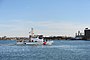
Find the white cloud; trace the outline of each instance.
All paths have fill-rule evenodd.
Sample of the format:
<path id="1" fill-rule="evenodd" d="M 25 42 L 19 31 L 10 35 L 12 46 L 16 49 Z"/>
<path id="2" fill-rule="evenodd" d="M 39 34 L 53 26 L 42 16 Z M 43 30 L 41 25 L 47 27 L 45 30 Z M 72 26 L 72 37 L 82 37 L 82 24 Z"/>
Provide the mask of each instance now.
<path id="1" fill-rule="evenodd" d="M 83 25 L 76 23 L 67 22 L 63 22 L 57 21 L 59 22 L 53 21 L 39 21 L 25 20 L 10 20 L 10 21 L 2 23 L 1 25 L 0 23 L 0 28 L 1 28 L 0 32 L 0 36 L 6 36 L 4 35 L 9 36 L 28 36 L 28 32 L 29 32 L 31 27 L 33 27 L 35 29 L 35 33 L 38 34 L 43 34 L 46 36 L 50 35 L 48 36 L 53 35 L 62 35 L 66 36 L 64 35 L 69 36 L 74 36 L 75 32 L 77 32 L 77 30 L 81 30 L 83 33 L 83 29 L 84 29 L 86 25 L 81 24 Z"/>

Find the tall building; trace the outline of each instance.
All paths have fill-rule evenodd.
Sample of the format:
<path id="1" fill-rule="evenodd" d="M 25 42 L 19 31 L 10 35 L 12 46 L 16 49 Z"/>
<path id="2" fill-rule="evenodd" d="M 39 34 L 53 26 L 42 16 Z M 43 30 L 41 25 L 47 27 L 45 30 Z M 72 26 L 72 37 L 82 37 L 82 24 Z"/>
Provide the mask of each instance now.
<path id="1" fill-rule="evenodd" d="M 85 27 L 84 34 L 85 39 L 90 40 L 90 29 L 86 28 Z"/>

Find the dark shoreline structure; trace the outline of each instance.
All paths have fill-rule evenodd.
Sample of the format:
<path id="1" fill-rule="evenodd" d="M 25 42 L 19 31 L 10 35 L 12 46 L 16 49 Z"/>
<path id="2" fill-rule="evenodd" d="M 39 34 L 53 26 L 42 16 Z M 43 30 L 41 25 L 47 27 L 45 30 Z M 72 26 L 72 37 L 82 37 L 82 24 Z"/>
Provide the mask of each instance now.
<path id="1" fill-rule="evenodd" d="M 60 36 L 53 36 L 51 37 L 44 37 L 45 40 L 67 40 L 72 39 L 72 37 Z"/>
<path id="2" fill-rule="evenodd" d="M 49 37 L 43 37 L 43 39 L 48 40 L 65 40 L 72 39 L 72 37 L 68 37 L 60 36 L 51 36 Z M 0 40 L 29 40 L 29 38 L 27 37 L 9 37 L 3 36 L 5 37 L 0 37 Z"/>
<path id="3" fill-rule="evenodd" d="M 84 34 L 79 31 L 77 32 L 79 33 L 76 33 L 75 37 L 71 37 L 63 36 L 55 36 L 43 37 L 45 40 L 90 40 L 90 29 L 86 28 L 85 27 Z M 0 40 L 29 40 L 29 37 L 11 37 L 3 36 L 5 37 L 0 37 Z"/>

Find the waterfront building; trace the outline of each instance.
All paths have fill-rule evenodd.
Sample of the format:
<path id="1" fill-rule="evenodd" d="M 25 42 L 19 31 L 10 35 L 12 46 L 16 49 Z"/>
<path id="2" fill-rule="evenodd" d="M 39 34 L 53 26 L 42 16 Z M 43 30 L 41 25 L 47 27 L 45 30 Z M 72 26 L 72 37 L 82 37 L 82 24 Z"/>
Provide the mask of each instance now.
<path id="1" fill-rule="evenodd" d="M 85 27 L 84 34 L 85 39 L 90 40 L 90 29 L 86 28 Z"/>
<path id="2" fill-rule="evenodd" d="M 76 35 L 75 38 L 77 40 L 82 40 L 84 37 L 83 32 L 82 34 L 79 30 L 78 32 L 74 34 Z"/>

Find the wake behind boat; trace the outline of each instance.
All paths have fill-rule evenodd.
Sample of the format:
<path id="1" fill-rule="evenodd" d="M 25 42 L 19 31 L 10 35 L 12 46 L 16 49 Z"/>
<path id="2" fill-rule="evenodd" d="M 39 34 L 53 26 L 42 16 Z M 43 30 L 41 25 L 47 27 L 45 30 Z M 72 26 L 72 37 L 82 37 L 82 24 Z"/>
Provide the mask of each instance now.
<path id="1" fill-rule="evenodd" d="M 43 39 L 43 35 L 34 35 L 33 30 L 33 28 L 31 28 L 31 32 L 29 33 L 32 35 L 29 35 L 29 40 L 25 40 L 17 41 L 17 45 L 52 45 L 53 41 L 48 41 Z"/>

